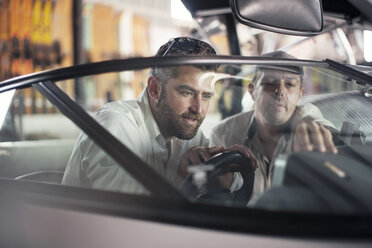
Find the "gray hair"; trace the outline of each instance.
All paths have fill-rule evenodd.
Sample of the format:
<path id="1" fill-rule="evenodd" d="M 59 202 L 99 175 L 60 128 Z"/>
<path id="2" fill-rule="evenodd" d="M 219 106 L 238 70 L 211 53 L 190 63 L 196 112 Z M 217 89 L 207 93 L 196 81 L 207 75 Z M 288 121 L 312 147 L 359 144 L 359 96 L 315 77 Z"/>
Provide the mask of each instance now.
<path id="1" fill-rule="evenodd" d="M 156 68 L 151 68 L 150 75 L 152 75 L 159 79 L 162 83 L 167 83 L 170 78 L 172 78 L 177 77 L 178 71 L 177 72 L 177 67 L 158 67 Z"/>
<path id="2" fill-rule="evenodd" d="M 188 37 L 178 37 L 169 40 L 168 42 L 161 46 L 155 55 L 156 57 L 175 56 L 198 55 L 206 55 L 204 56 L 212 55 L 212 56 L 217 54 L 213 47 L 209 44 L 203 41 L 196 39 Z M 178 72 L 177 67 L 173 66 L 171 67 L 153 67 L 150 71 L 150 75 L 153 75 L 159 79 L 162 83 L 166 83 L 169 79 L 173 77 L 177 77 Z M 192 65 L 204 71 L 217 71 L 217 66 L 215 65 Z"/>

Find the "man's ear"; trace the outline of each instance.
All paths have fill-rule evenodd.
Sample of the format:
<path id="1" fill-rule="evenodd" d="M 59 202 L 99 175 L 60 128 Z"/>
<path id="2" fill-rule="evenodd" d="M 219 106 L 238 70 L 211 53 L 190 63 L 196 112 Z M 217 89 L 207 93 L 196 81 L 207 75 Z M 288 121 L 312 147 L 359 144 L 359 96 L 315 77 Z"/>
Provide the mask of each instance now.
<path id="1" fill-rule="evenodd" d="M 161 90 L 161 87 L 162 85 L 158 78 L 153 75 L 151 75 L 148 79 L 147 84 L 147 88 L 149 96 L 154 102 L 157 102 L 159 98 Z"/>
<path id="2" fill-rule="evenodd" d="M 253 84 L 251 82 L 248 86 L 248 91 L 251 95 L 252 99 L 255 100 L 254 93 L 255 88 Z"/>
<path id="3" fill-rule="evenodd" d="M 302 98 L 304 94 L 304 88 L 301 88 L 299 95 L 299 98 Z"/>

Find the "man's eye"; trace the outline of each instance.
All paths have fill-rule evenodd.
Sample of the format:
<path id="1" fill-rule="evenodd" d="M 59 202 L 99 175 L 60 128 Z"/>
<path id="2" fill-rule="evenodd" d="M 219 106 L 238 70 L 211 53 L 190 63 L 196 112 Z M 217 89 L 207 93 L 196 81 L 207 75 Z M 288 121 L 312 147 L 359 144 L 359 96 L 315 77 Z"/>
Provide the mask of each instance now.
<path id="1" fill-rule="evenodd" d="M 297 85 L 295 83 L 291 82 L 286 82 L 286 86 L 289 87 L 294 87 Z"/>
<path id="2" fill-rule="evenodd" d="M 212 98 L 212 95 L 210 94 L 203 94 L 203 99 L 208 100 Z"/>
<path id="3" fill-rule="evenodd" d="M 180 93 L 184 96 L 191 96 L 194 94 L 190 91 L 181 91 Z"/>

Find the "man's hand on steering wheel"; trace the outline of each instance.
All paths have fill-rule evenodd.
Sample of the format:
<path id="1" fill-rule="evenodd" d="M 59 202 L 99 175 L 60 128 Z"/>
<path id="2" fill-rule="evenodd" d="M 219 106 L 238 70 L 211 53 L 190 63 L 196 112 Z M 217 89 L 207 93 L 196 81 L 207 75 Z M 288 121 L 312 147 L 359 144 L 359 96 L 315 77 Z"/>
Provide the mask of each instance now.
<path id="1" fill-rule="evenodd" d="M 194 147 L 190 149 L 181 156 L 181 160 L 177 172 L 179 177 L 183 179 L 192 173 L 190 173 L 189 169 L 188 169 L 190 165 L 198 165 L 208 160 L 212 157 L 217 154 L 225 151 L 225 149 L 223 146 L 207 147 L 203 147 L 197 146 L 199 147 Z"/>
<path id="2" fill-rule="evenodd" d="M 186 177 L 191 173 L 188 168 L 192 165 L 192 166 L 199 165 L 203 163 L 208 160 L 215 155 L 224 152 L 238 152 L 250 161 L 250 166 L 255 170 L 258 165 L 255 157 L 250 149 L 243 145 L 233 145 L 226 149 L 222 146 L 210 147 L 195 147 L 190 149 L 182 155 L 178 170 L 178 175 L 182 181 Z M 221 187 L 225 188 L 229 188 L 232 182 L 233 178 L 233 173 L 227 173 L 219 177 Z M 232 163 L 231 167 L 235 166 Z"/>
<path id="3" fill-rule="evenodd" d="M 257 161 L 253 153 L 249 148 L 244 145 L 241 145 L 235 144 L 226 149 L 225 152 L 238 152 L 243 155 L 246 159 L 250 160 L 250 165 L 254 171 L 255 170 L 259 167 L 258 166 Z"/>
<path id="4" fill-rule="evenodd" d="M 253 170 L 256 170 L 258 166 L 257 161 L 252 151 L 247 147 L 243 145 L 239 145 L 235 144 L 226 149 L 225 152 L 238 152 L 244 156 L 244 157 L 250 161 L 250 165 Z M 219 177 L 219 182 L 222 188 L 227 188 L 229 189 L 233 181 L 233 174 L 234 173 L 230 172 Z M 237 164 L 232 164 L 231 163 L 230 168 L 232 168 L 235 166 L 240 166 Z"/>

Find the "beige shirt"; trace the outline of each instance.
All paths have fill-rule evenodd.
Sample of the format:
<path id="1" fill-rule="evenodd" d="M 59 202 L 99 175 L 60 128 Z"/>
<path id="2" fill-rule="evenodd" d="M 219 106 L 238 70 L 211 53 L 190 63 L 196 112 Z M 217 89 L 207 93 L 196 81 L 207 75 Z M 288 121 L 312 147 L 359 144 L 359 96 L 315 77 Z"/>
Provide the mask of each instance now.
<path id="1" fill-rule="evenodd" d="M 250 111 L 235 115 L 226 119 L 213 129 L 210 139 L 210 146 L 217 146 L 221 145 L 227 147 L 236 144 L 245 144 L 254 154 L 258 163 L 258 168 L 255 172 L 255 178 L 254 187 L 251 199 L 253 199 L 263 193 L 263 191 L 271 186 L 271 182 L 275 159 L 280 154 L 292 151 L 292 147 L 293 133 L 289 125 L 288 128 L 279 139 L 273 154 L 273 158 L 271 161 L 264 155 L 264 151 L 256 131 L 256 122 L 254 116 L 254 111 Z M 308 116 L 318 123 L 327 126 L 335 128 L 332 123 L 324 119 L 319 109 L 314 105 L 310 104 L 306 104 L 298 107 L 295 113 L 291 120 L 293 122 Z M 233 187 L 231 187 L 234 191 L 240 188 L 243 184 L 243 180 L 239 173 L 234 173 Z"/>
<path id="2" fill-rule="evenodd" d="M 106 104 L 94 114 L 95 119 L 125 145 L 135 153 L 154 170 L 174 184 L 176 180 L 178 164 L 182 154 L 189 149 L 195 146 L 208 146 L 208 141 L 200 130 L 194 138 L 190 140 L 182 140 L 175 138 L 167 146 L 154 119 L 150 106 L 146 89 L 141 94 L 137 100 L 129 101 L 119 101 Z M 87 187 L 141 194 L 142 193 L 147 193 L 146 189 L 126 172 L 123 168 L 119 166 L 85 134 L 81 133 L 77 140 L 70 159 L 67 165 L 62 182 L 64 184 Z"/>

